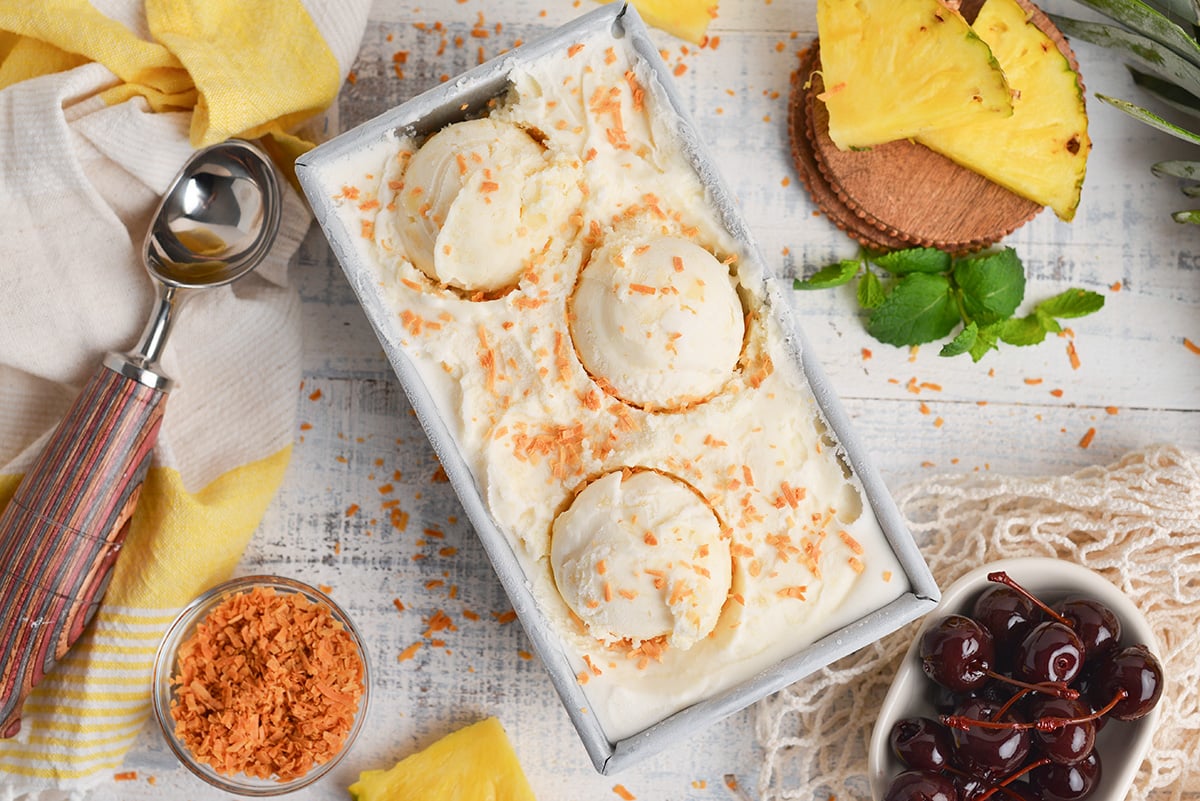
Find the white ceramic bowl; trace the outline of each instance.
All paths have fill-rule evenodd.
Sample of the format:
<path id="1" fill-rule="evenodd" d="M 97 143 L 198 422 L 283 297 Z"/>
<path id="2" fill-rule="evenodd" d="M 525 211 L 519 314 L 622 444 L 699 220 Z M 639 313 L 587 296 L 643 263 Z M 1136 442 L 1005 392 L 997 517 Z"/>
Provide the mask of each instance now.
<path id="1" fill-rule="evenodd" d="M 1028 557 L 993 562 L 972 570 L 944 591 L 939 606 L 925 618 L 894 678 L 873 730 L 868 752 L 868 775 L 873 799 L 882 799 L 894 777 L 905 769 L 891 751 L 889 740 L 890 731 L 897 720 L 914 716 L 937 717 L 932 701 L 935 685 L 923 674 L 918 653 L 919 641 L 926 630 L 946 614 L 968 614 L 975 597 L 992 583 L 987 580 L 988 573 L 1002 571 L 1043 600 L 1051 603 L 1067 595 L 1079 594 L 1100 601 L 1116 613 L 1122 628 L 1120 646 L 1143 643 L 1158 656 L 1159 647 L 1151 627 L 1131 600 L 1101 575 L 1077 564 L 1052 558 Z M 1123 801 L 1149 748 L 1159 715 L 1161 704 L 1137 721 L 1110 721 L 1097 736 L 1096 748 L 1102 760 L 1101 779 L 1087 801 Z"/>

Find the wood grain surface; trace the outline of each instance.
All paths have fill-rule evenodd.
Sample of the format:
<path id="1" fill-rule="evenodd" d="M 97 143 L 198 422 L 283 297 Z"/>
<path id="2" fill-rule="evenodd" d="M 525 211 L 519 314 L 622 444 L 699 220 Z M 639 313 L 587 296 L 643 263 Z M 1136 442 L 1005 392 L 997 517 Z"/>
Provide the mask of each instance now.
<path id="1" fill-rule="evenodd" d="M 0 518 L 0 641 L 5 644 L 0 659 L 0 736 L 17 736 L 24 699 L 76 642 L 99 607 L 138 500 L 165 409 L 166 392 L 148 387 L 105 366 L 95 371 L 22 480 Z"/>
<path id="2" fill-rule="evenodd" d="M 722 777 L 733 775 L 747 798 L 754 798 L 760 761 L 751 708 L 616 777 L 597 776 L 518 624 L 509 620 L 507 601 L 448 484 L 439 480 L 437 463 L 359 307 L 320 234 L 313 229 L 291 271 L 305 308 L 305 383 L 298 396 L 297 448 L 286 481 L 238 571 L 273 572 L 328 586 L 359 624 L 371 646 L 376 679 L 371 719 L 351 755 L 326 778 L 292 799 L 341 799 L 360 769 L 383 767 L 484 714 L 500 717 L 541 801 L 603 801 L 627 794 L 644 801 L 737 799 Z M 1076 285 L 1103 293 L 1107 307 L 1035 348 L 1006 347 L 974 365 L 967 357 L 941 359 L 933 345 L 914 351 L 882 345 L 866 335 L 851 288 L 789 294 L 806 333 L 889 486 L 894 489 L 937 473 L 983 471 L 1052 475 L 1114 460 L 1128 450 L 1164 440 L 1200 450 L 1200 354 L 1187 343 L 1200 343 L 1200 231 L 1172 222 L 1168 214 L 1189 204 L 1174 181 L 1152 178 L 1151 162 L 1196 155 L 1195 149 L 1144 128 L 1088 96 L 1094 149 L 1077 219 L 1069 225 L 1044 212 L 1006 238 L 1028 268 L 1027 305 Z M 769 264 L 784 282 L 856 253 L 857 245 L 816 210 L 793 167 L 787 132 L 787 91 L 801 51 L 815 36 L 815 0 L 727 0 L 704 49 L 658 34 L 675 82 L 746 215 Z M 587 2 L 377 0 L 354 73 L 328 123 L 331 132 L 357 124 L 522 40 L 527 41 L 593 7 Z M 148 724 L 118 779 L 99 787 L 95 799 L 215 799 L 218 795 L 178 767 L 157 731 Z M 1074 46 L 1089 90 L 1135 99 L 1138 93 L 1121 64 L 1107 52 L 1079 42 Z M 1047 10 L 1079 14 L 1072 0 L 1052 0 Z M 830 745 L 864 750 L 865 742 Z M 829 797 L 814 785 L 813 799 Z"/>

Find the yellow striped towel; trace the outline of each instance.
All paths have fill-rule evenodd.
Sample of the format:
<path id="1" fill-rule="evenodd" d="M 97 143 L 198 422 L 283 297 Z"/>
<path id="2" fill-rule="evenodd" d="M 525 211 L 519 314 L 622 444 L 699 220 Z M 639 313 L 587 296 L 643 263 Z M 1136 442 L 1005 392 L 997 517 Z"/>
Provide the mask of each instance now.
<path id="1" fill-rule="evenodd" d="M 232 137 L 266 137 L 277 161 L 287 164 L 288 152 L 304 145 L 287 131 L 332 103 L 357 51 L 366 23 L 369 0 L 109 0 L 94 7 L 88 0 L 0 0 L 0 312 L 0 508 L 7 502 L 39 447 L 105 352 L 130 350 L 152 309 L 153 289 L 140 261 L 141 242 L 158 198 L 193 148 Z M 298 195 L 288 190 L 279 241 L 264 265 L 236 285 L 197 292 L 180 314 L 161 364 L 175 382 L 139 505 L 103 604 L 87 633 L 26 702 L 19 736 L 0 742 L 0 796 L 83 790 L 114 771 L 149 716 L 150 670 L 156 644 L 179 606 L 232 572 L 283 477 L 294 433 L 301 362 L 298 295 L 287 283 L 287 265 L 310 221 Z"/>

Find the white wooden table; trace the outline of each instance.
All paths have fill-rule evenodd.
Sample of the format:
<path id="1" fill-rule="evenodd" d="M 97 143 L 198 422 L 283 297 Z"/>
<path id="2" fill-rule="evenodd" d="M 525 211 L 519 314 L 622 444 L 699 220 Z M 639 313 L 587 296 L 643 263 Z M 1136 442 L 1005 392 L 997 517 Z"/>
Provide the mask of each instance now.
<path id="1" fill-rule="evenodd" d="M 615 799 L 618 783 L 638 799 L 729 799 L 723 776 L 732 773 L 751 798 L 760 761 L 751 708 L 616 777 L 596 774 L 518 624 L 505 621 L 509 605 L 448 484 L 436 480 L 438 465 L 357 303 L 318 231 L 312 231 L 292 270 L 305 306 L 305 383 L 299 395 L 297 446 L 287 479 L 238 571 L 277 573 L 329 586 L 362 628 L 373 652 L 373 703 L 368 724 L 350 756 L 325 779 L 294 798 L 339 798 L 361 768 L 385 767 L 454 729 L 490 714 L 502 720 L 540 800 Z M 1165 158 L 1200 156 L 1197 150 L 1150 131 L 1090 97 L 1093 152 L 1078 218 L 1068 226 L 1046 211 L 1007 239 L 1028 268 L 1027 304 L 1076 285 L 1103 293 L 1108 303 L 1099 314 L 1073 322 L 1074 337 L 991 353 L 981 362 L 939 358 L 936 345 L 914 352 L 882 345 L 867 337 L 849 289 L 792 294 L 801 322 L 889 486 L 895 488 L 938 472 L 984 471 L 1044 475 L 1112 461 L 1128 450 L 1165 440 L 1200 450 L 1200 355 L 1184 344 L 1200 342 L 1200 230 L 1172 223 L 1169 212 L 1189 205 L 1172 181 L 1152 178 L 1149 165 Z M 768 261 L 785 281 L 856 251 L 851 241 L 815 212 L 790 161 L 786 129 L 788 78 L 815 31 L 815 0 L 726 0 L 709 33 L 720 42 L 701 50 L 664 35 L 659 38 L 669 65 L 681 65 L 676 82 L 738 198 Z M 590 2 L 514 0 L 377 0 L 354 73 L 335 111 L 343 128 L 356 124 L 460 71 L 592 8 Z M 137 778 L 106 783 L 96 799 L 215 798 L 220 796 L 181 769 L 149 724 L 123 768 Z M 1137 100 L 1138 93 L 1113 55 L 1080 43 L 1076 47 L 1088 89 Z M 430 633 L 429 618 L 440 609 L 456 628 Z M 1071 0 L 1051 0 L 1046 9 L 1079 15 Z M 410 660 L 399 657 L 416 642 L 424 643 Z"/>

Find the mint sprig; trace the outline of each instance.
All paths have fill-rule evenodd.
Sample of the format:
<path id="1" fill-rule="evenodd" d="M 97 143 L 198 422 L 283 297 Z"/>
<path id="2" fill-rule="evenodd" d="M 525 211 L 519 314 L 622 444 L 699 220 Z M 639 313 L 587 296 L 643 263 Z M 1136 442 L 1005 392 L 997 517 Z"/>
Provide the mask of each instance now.
<path id="1" fill-rule="evenodd" d="M 879 254 L 862 251 L 857 260 L 841 260 L 823 268 L 806 279 L 795 279 L 793 287 L 799 290 L 824 289 L 846 285 L 857 279 L 855 296 L 861 308 L 868 311 L 866 330 L 877 340 L 900 347 L 923 344 L 953 336 L 940 350 L 942 357 L 969 354 L 975 363 L 1001 343 L 1014 346 L 1029 346 L 1043 342 L 1047 334 L 1063 330 L 1059 320 L 1086 316 L 1104 307 L 1104 296 L 1088 290 L 1073 288 L 1038 303 L 1030 314 L 1014 317 L 1024 298 L 1026 283 L 1024 267 L 1012 248 L 955 258 L 951 254 L 932 248 L 915 248 Z"/>

